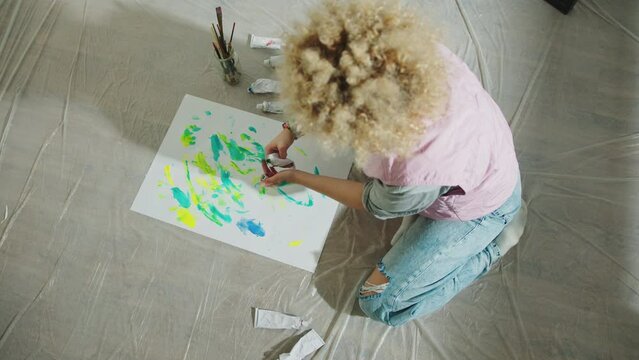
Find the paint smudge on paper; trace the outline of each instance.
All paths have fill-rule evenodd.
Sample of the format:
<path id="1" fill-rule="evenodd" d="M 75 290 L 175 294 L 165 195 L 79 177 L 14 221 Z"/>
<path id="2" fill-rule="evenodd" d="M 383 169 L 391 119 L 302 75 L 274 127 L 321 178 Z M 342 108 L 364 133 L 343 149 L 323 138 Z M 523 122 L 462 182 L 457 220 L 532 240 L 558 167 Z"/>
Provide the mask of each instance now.
<path id="1" fill-rule="evenodd" d="M 171 175 L 171 167 L 170 165 L 166 165 L 164 168 L 164 171 L 165 177 L 169 185 L 173 186 L 175 185 Z"/>
<path id="2" fill-rule="evenodd" d="M 188 194 L 185 194 L 182 190 L 177 187 L 174 187 L 171 189 L 173 194 L 174 199 L 176 199 L 182 208 L 188 208 L 192 205 L 189 199 Z"/>
<path id="3" fill-rule="evenodd" d="M 195 133 L 201 130 L 201 128 L 200 128 L 195 125 L 189 125 L 184 131 L 181 137 L 181 141 L 184 147 L 188 147 L 194 145 L 195 145 L 196 141 Z"/>
<path id="4" fill-rule="evenodd" d="M 308 207 L 313 206 L 313 197 L 306 192 L 307 199 L 299 200 L 281 188 L 288 184 L 282 184 L 271 192 L 261 184 L 261 161 L 264 157 L 264 147 L 252 137 L 258 133 L 254 126 L 248 126 L 248 132 L 235 134 L 232 130 L 227 133 L 216 132 L 209 134 L 210 152 L 206 150 L 194 153 L 185 153 L 183 158 L 184 170 L 176 174 L 169 164 L 164 167 L 164 178 L 158 182 L 158 187 L 164 197 L 172 199 L 174 205 L 168 210 L 175 212 L 179 222 L 189 227 L 195 227 L 199 213 L 211 222 L 219 226 L 223 226 L 237 220 L 235 217 L 240 217 L 251 212 L 245 203 L 252 195 L 262 199 L 268 194 L 281 196 L 272 198 L 281 209 L 291 205 Z M 254 219 L 242 218 L 236 224 L 240 231 L 260 237 L 265 237 L 264 225 Z M 188 125 L 180 137 L 180 142 L 187 148 L 196 144 L 196 133 L 202 129 L 195 125 Z M 300 154 L 308 156 L 303 149 L 295 147 Z M 193 179 L 191 177 L 191 169 L 197 170 Z M 210 111 L 204 111 L 207 116 L 213 115 Z M 314 173 L 319 173 L 316 166 Z M 193 116 L 194 121 L 200 117 Z"/>
<path id="5" fill-rule="evenodd" d="M 302 243 L 302 241 L 300 240 L 294 240 L 296 241 L 292 241 L 288 243 L 288 246 L 291 247 L 297 247 L 301 245 Z"/>
<path id="6" fill-rule="evenodd" d="M 212 114 L 212 112 L 207 110 L 206 112 L 205 110 L 205 114 L 208 116 L 211 116 Z"/>
<path id="7" fill-rule="evenodd" d="M 178 208 L 177 211 L 177 215 L 178 221 L 182 222 L 182 223 L 191 228 L 195 227 L 196 223 L 195 217 L 189 212 L 189 210 L 182 208 Z"/>
<path id="8" fill-rule="evenodd" d="M 249 232 L 254 235 L 260 237 L 265 237 L 265 232 L 261 223 L 256 221 L 255 219 L 246 219 L 242 218 L 237 222 L 237 226 L 240 230 L 245 235 Z"/>
<path id="9" fill-rule="evenodd" d="M 308 194 L 308 199 L 306 202 L 298 200 L 294 198 L 290 195 L 286 193 L 281 187 L 277 189 L 278 193 L 284 196 L 284 197 L 288 202 L 293 203 L 300 206 L 309 207 L 313 206 L 313 200 L 310 194 Z"/>
<path id="10" fill-rule="evenodd" d="M 296 146 L 294 146 L 294 148 L 297 152 L 306 157 L 307 155 L 307 153 L 302 149 Z"/>

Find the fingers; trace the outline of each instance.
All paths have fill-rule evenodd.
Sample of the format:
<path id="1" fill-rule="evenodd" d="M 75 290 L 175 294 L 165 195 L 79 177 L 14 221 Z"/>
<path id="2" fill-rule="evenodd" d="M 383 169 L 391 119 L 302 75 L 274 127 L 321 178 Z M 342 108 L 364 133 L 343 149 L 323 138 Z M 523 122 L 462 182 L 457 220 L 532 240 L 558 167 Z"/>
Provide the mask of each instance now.
<path id="1" fill-rule="evenodd" d="M 270 187 L 279 184 L 282 180 L 282 174 L 278 173 L 274 174 L 274 175 L 263 180 L 263 184 L 268 187 Z"/>
<path id="2" fill-rule="evenodd" d="M 265 152 L 267 155 L 271 153 L 275 153 L 278 152 L 278 147 L 276 144 L 270 143 L 268 144 L 267 144 L 265 148 Z"/>
<path id="3" fill-rule="evenodd" d="M 276 171 L 270 167 L 268 165 L 266 161 L 267 160 L 262 160 L 261 164 L 264 173 L 267 177 L 271 177 L 278 173 Z"/>

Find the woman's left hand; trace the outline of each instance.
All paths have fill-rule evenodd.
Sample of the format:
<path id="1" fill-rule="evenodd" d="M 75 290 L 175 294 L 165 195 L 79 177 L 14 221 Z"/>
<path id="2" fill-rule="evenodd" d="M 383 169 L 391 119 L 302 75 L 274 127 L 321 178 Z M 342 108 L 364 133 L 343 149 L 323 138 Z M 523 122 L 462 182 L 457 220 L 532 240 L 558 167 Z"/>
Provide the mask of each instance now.
<path id="1" fill-rule="evenodd" d="M 263 180 L 263 184 L 268 187 L 275 186 L 280 184 L 284 182 L 290 183 L 294 183 L 294 179 L 298 170 L 291 169 L 293 170 L 287 170 L 281 171 L 274 175 Z"/>

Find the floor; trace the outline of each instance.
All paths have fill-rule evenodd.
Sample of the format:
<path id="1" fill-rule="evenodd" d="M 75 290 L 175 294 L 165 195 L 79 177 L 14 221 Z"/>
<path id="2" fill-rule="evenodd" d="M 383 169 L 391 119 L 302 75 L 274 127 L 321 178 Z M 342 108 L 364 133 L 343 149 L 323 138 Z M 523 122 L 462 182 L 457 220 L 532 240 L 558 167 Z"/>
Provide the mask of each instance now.
<path id="1" fill-rule="evenodd" d="M 529 223 L 520 244 L 487 275 L 434 315 L 393 329 L 362 317 L 357 308 L 356 288 L 387 249 L 399 221 L 381 222 L 362 212 L 343 210 L 337 216 L 314 275 L 208 239 L 128 210 L 185 92 L 254 113 L 258 100 L 245 89 L 256 78 L 273 76 L 261 62 L 273 52 L 249 49 L 242 41 L 248 34 L 279 35 L 314 1 L 94 0 L 0 0 L 0 359 L 274 359 L 300 336 L 293 331 L 252 329 L 251 306 L 290 312 L 307 318 L 327 343 L 312 359 L 639 359 L 639 20 L 639 2 L 632 0 L 580 0 L 567 17 L 540 0 L 423 0 L 407 0 L 439 28 L 444 42 L 470 65 L 503 110 L 512 127 L 523 176 L 524 196 L 529 208 Z M 240 87 L 224 86 L 211 52 L 208 26 L 218 3 L 224 7 L 225 21 L 237 21 L 236 38 L 244 74 Z"/>

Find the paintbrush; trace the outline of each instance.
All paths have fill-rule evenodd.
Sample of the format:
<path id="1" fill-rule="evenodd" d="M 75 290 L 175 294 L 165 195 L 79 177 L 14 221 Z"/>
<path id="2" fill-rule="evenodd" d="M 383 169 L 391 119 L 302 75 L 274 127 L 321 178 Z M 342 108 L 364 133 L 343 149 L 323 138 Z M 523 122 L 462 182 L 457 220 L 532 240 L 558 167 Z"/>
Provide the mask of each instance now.
<path id="1" fill-rule="evenodd" d="M 216 42 L 216 44 L 222 56 L 222 57 L 219 58 L 222 59 L 228 58 L 228 55 L 225 48 L 222 44 L 220 40 L 220 37 L 217 32 L 214 25 L 212 24 L 211 26 L 213 34 L 214 34 Z"/>
<path id="2" fill-rule="evenodd" d="M 217 47 L 215 42 L 216 40 L 216 36 L 214 33 L 213 24 L 211 24 L 211 29 L 212 43 L 211 43 L 218 57 L 219 58 L 221 59 L 222 58 L 220 53 Z"/>
<path id="3" fill-rule="evenodd" d="M 229 50 L 230 50 L 232 46 L 232 42 L 234 33 L 235 26 L 235 22 L 234 22 L 232 27 L 232 31 L 230 37 L 228 45 L 229 46 Z"/>
<path id="4" fill-rule="evenodd" d="M 216 7 L 216 12 L 218 24 L 217 23 L 220 36 L 220 43 L 224 45 L 225 43 L 223 29 L 223 22 L 222 18 L 223 18 L 222 12 L 222 8 L 220 7 Z M 225 48 L 226 51 L 226 46 L 224 46 Z"/>

